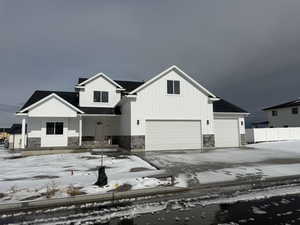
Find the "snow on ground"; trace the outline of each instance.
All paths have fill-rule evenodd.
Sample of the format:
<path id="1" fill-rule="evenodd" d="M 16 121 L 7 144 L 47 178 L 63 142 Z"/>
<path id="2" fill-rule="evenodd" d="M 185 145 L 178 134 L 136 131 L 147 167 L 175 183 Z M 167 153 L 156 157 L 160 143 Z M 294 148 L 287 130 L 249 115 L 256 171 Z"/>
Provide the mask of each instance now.
<path id="1" fill-rule="evenodd" d="M 245 148 L 241 149 L 237 148 L 227 149 L 218 149 L 209 151 L 204 153 L 198 150 L 181 151 L 165 152 L 150 152 L 145 156 L 155 164 L 161 167 L 171 166 L 175 164 L 180 164 L 201 165 L 209 163 L 226 163 L 231 164 L 260 162 L 272 159 L 277 159 L 298 158 L 300 161 L 300 140 L 297 141 L 286 141 L 276 142 L 262 143 L 249 145 L 247 146 L 251 148 Z"/>
<path id="2" fill-rule="evenodd" d="M 285 176 L 289 176 L 300 175 L 300 164 L 294 164 L 282 165 L 277 164 L 273 165 L 267 165 L 248 167 L 243 167 L 227 168 L 213 171 L 209 171 L 196 173 L 195 178 L 202 184 L 219 182 L 230 181 L 247 178 L 272 178 Z"/>
<path id="3" fill-rule="evenodd" d="M 296 153 L 300 153 L 300 140 L 295 140 L 291 141 L 287 141 L 269 142 L 264 142 L 255 144 L 251 144 L 247 146 L 249 147 L 256 148 L 266 150 L 272 150 L 273 152 L 276 151 L 276 153 L 279 152 Z"/>
<path id="4" fill-rule="evenodd" d="M 255 149 L 257 148 L 249 149 L 218 149 L 203 153 L 197 150 L 194 152 L 191 150 L 183 153 L 179 152 L 165 153 L 160 154 L 158 153 L 149 153 L 152 154 L 146 157 L 152 159 L 155 164 L 163 167 L 167 166 L 171 166 L 178 163 L 181 164 L 183 163 L 193 165 L 200 165 L 210 163 L 226 163 L 231 164 L 246 163 L 250 163 L 259 162 L 272 159 L 295 158 L 300 158 L 300 141 L 299 144 L 299 150 L 294 152 L 282 151 L 275 151 L 268 149 Z"/>
<path id="5" fill-rule="evenodd" d="M 146 158 L 155 164 L 176 174 L 176 185 L 181 186 L 189 186 L 197 184 L 202 184 L 229 181 L 252 178 L 276 177 L 285 176 L 300 175 L 300 140 L 296 141 L 285 141 L 279 142 L 263 143 L 248 145 L 249 148 L 237 149 L 239 148 L 227 149 L 218 149 L 203 153 L 199 150 L 162 152 L 154 152 L 146 153 Z"/>
<path id="6" fill-rule="evenodd" d="M 63 197 L 78 193 L 76 194 L 104 193 L 120 187 L 125 184 L 128 184 L 130 189 L 137 189 L 157 186 L 165 183 L 155 178 L 149 178 L 149 176 L 163 172 L 158 170 L 140 158 L 134 155 L 113 157 L 104 155 L 104 164 L 106 167 L 106 173 L 108 177 L 108 185 L 102 188 L 93 185 L 97 179 L 97 168 L 101 162 L 101 156 L 88 153 L 60 154 L 36 156 L 8 159 L 11 155 L 6 152 L 0 152 L 0 165 L 1 169 L 0 178 L 0 201 L 9 201 L 37 199 L 42 199 L 46 196 L 57 197 Z M 1 199 L 1 193 L 7 195 Z"/>

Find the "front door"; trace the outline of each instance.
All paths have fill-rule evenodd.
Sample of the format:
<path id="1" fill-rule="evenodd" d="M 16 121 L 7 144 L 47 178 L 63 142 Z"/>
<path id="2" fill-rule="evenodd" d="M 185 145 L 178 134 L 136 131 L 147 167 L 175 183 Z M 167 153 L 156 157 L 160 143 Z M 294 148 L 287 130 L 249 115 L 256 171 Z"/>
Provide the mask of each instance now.
<path id="1" fill-rule="evenodd" d="M 96 121 L 95 137 L 95 140 L 100 142 L 104 142 L 104 128 L 103 130 L 104 126 L 103 121 Z"/>

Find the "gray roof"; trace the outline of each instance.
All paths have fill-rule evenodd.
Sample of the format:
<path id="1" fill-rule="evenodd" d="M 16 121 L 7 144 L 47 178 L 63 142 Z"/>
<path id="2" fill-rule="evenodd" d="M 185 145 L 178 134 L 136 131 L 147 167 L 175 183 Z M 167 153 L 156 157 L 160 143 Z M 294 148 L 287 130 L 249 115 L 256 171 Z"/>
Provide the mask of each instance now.
<path id="1" fill-rule="evenodd" d="M 296 99 L 298 100 L 289 101 L 291 102 L 284 103 L 277 105 L 273 106 L 263 109 L 263 111 L 268 110 L 283 108 L 291 107 L 300 106 L 300 99 Z"/>

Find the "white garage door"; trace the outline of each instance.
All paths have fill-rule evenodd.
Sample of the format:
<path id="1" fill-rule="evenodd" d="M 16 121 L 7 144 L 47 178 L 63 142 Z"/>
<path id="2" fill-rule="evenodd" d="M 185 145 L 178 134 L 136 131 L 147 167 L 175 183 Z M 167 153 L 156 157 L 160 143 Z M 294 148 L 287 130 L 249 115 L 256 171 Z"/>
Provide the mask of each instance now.
<path id="1" fill-rule="evenodd" d="M 216 147 L 239 147 L 239 135 L 238 120 L 236 119 L 215 119 L 215 143 Z"/>
<path id="2" fill-rule="evenodd" d="M 188 121 L 184 120 L 180 121 L 165 121 L 152 120 L 146 122 L 146 150 L 171 150 L 194 149 L 201 149 L 201 121 Z"/>

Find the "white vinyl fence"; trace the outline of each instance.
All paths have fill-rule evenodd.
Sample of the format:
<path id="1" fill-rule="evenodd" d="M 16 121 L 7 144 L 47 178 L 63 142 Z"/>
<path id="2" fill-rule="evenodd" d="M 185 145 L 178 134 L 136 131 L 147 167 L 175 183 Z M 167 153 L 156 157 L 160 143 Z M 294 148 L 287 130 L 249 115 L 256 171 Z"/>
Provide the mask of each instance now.
<path id="1" fill-rule="evenodd" d="M 300 140 L 300 127 L 295 127 L 291 128 L 260 128 L 246 129 L 246 139 L 247 143 L 252 143 L 270 141 L 290 140 Z"/>

